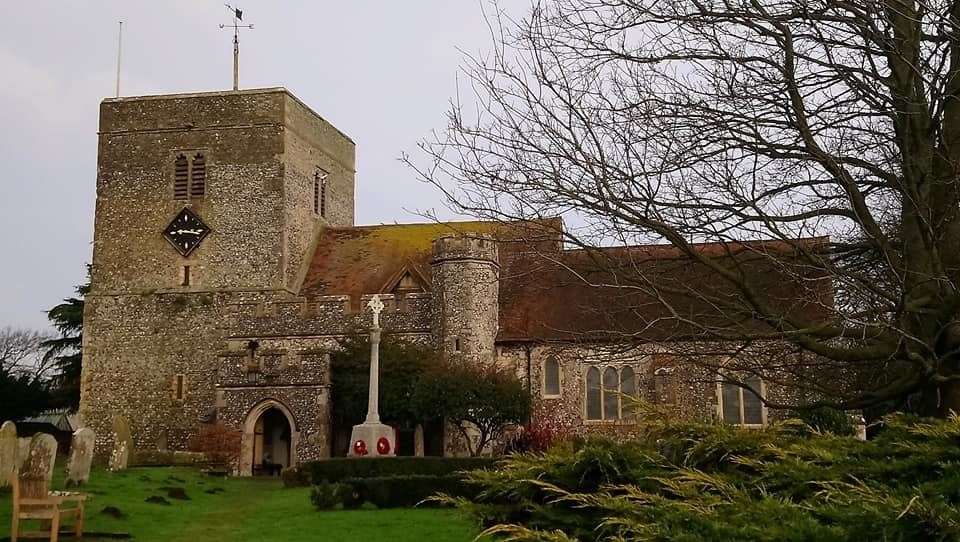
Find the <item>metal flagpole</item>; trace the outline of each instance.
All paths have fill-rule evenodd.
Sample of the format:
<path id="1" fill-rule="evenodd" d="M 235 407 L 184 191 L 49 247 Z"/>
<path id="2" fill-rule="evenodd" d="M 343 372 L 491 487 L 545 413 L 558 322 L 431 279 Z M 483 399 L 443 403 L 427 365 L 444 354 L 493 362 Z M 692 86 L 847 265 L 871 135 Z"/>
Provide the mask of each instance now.
<path id="1" fill-rule="evenodd" d="M 233 90 L 239 90 L 239 49 L 238 28 L 236 18 L 234 21 L 234 45 L 233 54 L 234 52 L 233 61 Z"/>
<path id="2" fill-rule="evenodd" d="M 122 27 L 123 21 L 119 21 L 118 41 L 117 64 L 116 81 L 115 96 L 118 97 L 120 96 L 120 80 L 122 45 Z"/>

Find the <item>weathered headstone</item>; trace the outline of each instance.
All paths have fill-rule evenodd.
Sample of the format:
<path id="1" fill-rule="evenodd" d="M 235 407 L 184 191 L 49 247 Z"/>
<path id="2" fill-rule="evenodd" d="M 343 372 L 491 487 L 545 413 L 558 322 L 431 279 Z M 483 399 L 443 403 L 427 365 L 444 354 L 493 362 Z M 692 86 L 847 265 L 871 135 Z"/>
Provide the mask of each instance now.
<path id="1" fill-rule="evenodd" d="M 19 472 L 20 491 L 25 498 L 42 498 L 48 494 L 52 478 L 57 449 L 57 441 L 53 436 L 45 433 L 38 433 L 30 439 L 29 451 Z"/>
<path id="2" fill-rule="evenodd" d="M 11 421 L 5 421 L 0 428 L 0 487 L 5 487 L 10 483 L 11 477 L 16 471 L 17 465 L 17 457 L 18 449 L 17 436 L 15 424 Z"/>
<path id="3" fill-rule="evenodd" d="M 81 428 L 74 432 L 71 443 L 70 454 L 67 467 L 67 474 L 66 483 L 68 486 L 73 485 L 80 485 L 88 482 L 89 478 L 95 442 L 95 434 L 93 430 L 89 428 Z"/>
<path id="4" fill-rule="evenodd" d="M 24 463 L 29 454 L 30 444 L 32 439 L 29 437 L 17 438 L 16 470 L 21 470 Z"/>
<path id="5" fill-rule="evenodd" d="M 109 470 L 114 471 L 126 470 L 129 460 L 132 449 L 132 440 L 129 421 L 125 416 L 120 415 L 116 415 L 113 420 L 114 443 L 109 462 Z"/>

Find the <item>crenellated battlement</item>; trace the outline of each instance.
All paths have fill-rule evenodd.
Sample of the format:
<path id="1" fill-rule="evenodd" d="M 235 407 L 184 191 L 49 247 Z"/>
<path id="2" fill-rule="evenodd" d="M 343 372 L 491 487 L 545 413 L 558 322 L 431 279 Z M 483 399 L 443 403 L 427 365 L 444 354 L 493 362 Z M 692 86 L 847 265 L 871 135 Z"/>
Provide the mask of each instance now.
<path id="1" fill-rule="evenodd" d="M 434 265 L 448 261 L 465 260 L 476 260 L 487 261 L 499 265 L 498 243 L 491 237 L 485 236 L 448 235 L 437 238 L 433 241 L 432 264 Z"/>
<path id="2" fill-rule="evenodd" d="M 286 335 L 318 336 L 347 334 L 369 327 L 371 318 L 366 306 L 374 294 L 366 294 L 357 298 L 346 295 L 332 295 L 313 298 L 296 297 L 279 300 L 267 300 L 256 303 L 239 303 L 232 308 L 234 336 L 251 337 L 276 335 L 279 329 Z M 385 307 L 380 317 L 384 328 L 390 332 L 407 333 L 429 333 L 432 295 L 428 293 L 417 292 L 399 295 L 391 294 L 378 294 Z"/>

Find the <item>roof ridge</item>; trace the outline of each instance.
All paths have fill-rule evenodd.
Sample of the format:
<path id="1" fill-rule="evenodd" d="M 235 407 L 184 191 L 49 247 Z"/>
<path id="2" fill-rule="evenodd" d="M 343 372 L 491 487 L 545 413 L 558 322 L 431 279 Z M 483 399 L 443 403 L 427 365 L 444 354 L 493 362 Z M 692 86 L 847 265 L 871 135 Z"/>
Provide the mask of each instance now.
<path id="1" fill-rule="evenodd" d="M 793 244 L 811 244 L 815 242 L 827 242 L 831 238 L 828 236 L 812 236 L 789 239 L 780 239 L 774 238 L 743 240 L 700 242 L 688 243 L 693 247 L 718 247 L 726 245 L 751 246 L 776 243 Z M 675 245 L 666 241 L 666 243 L 653 243 L 647 244 L 625 245 L 602 246 L 586 248 L 575 248 L 567 249 L 563 252 L 574 252 L 594 250 L 619 249 L 667 248 L 671 248 L 681 250 Z"/>

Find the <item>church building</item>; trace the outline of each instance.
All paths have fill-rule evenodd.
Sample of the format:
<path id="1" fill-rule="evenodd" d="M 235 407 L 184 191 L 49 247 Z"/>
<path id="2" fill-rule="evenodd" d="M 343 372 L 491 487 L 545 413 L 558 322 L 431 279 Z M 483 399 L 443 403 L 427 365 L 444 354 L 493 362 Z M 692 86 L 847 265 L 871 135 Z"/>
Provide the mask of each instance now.
<path id="1" fill-rule="evenodd" d="M 91 289 L 85 303 L 80 417 L 97 432 L 101 447 L 109 443 L 111 418 L 118 413 L 130 418 L 137 450 L 184 449 L 204 424 L 219 423 L 242 433 L 240 472 L 248 475 L 266 454 L 282 465 L 346 454 L 346 443 L 332 437 L 329 353 L 344 335 L 371 325 L 366 303 L 376 293 L 386 306 L 381 316 L 384 333 L 432 343 L 444 356 L 467 363 L 498 363 L 517 371 L 533 396 L 536 414 L 577 431 L 630 428 L 624 396 L 637 395 L 682 414 L 714 417 L 739 425 L 764 425 L 771 415 L 756 396 L 682 364 L 666 343 L 681 335 L 677 324 L 654 303 L 640 303 L 621 292 L 604 292 L 575 279 L 591 265 L 590 253 L 564 248 L 559 218 L 533 223 L 460 222 L 378 225 L 355 225 L 355 143 L 284 88 L 104 99 L 100 108 L 98 171 Z M 688 283 L 702 279 L 669 245 L 613 249 L 617 258 L 654 270 L 666 280 Z M 457 453 L 438 426 L 416 447 L 430 454 Z M 797 292 L 770 269 L 764 279 L 771 299 L 796 300 Z M 606 350 L 617 335 L 636 345 L 627 353 Z M 754 387 L 766 394 L 780 393 L 774 385 L 757 380 Z M 710 307 L 691 306 L 693 317 L 712 318 Z M 757 243 L 765 250 L 787 250 L 780 243 Z"/>

